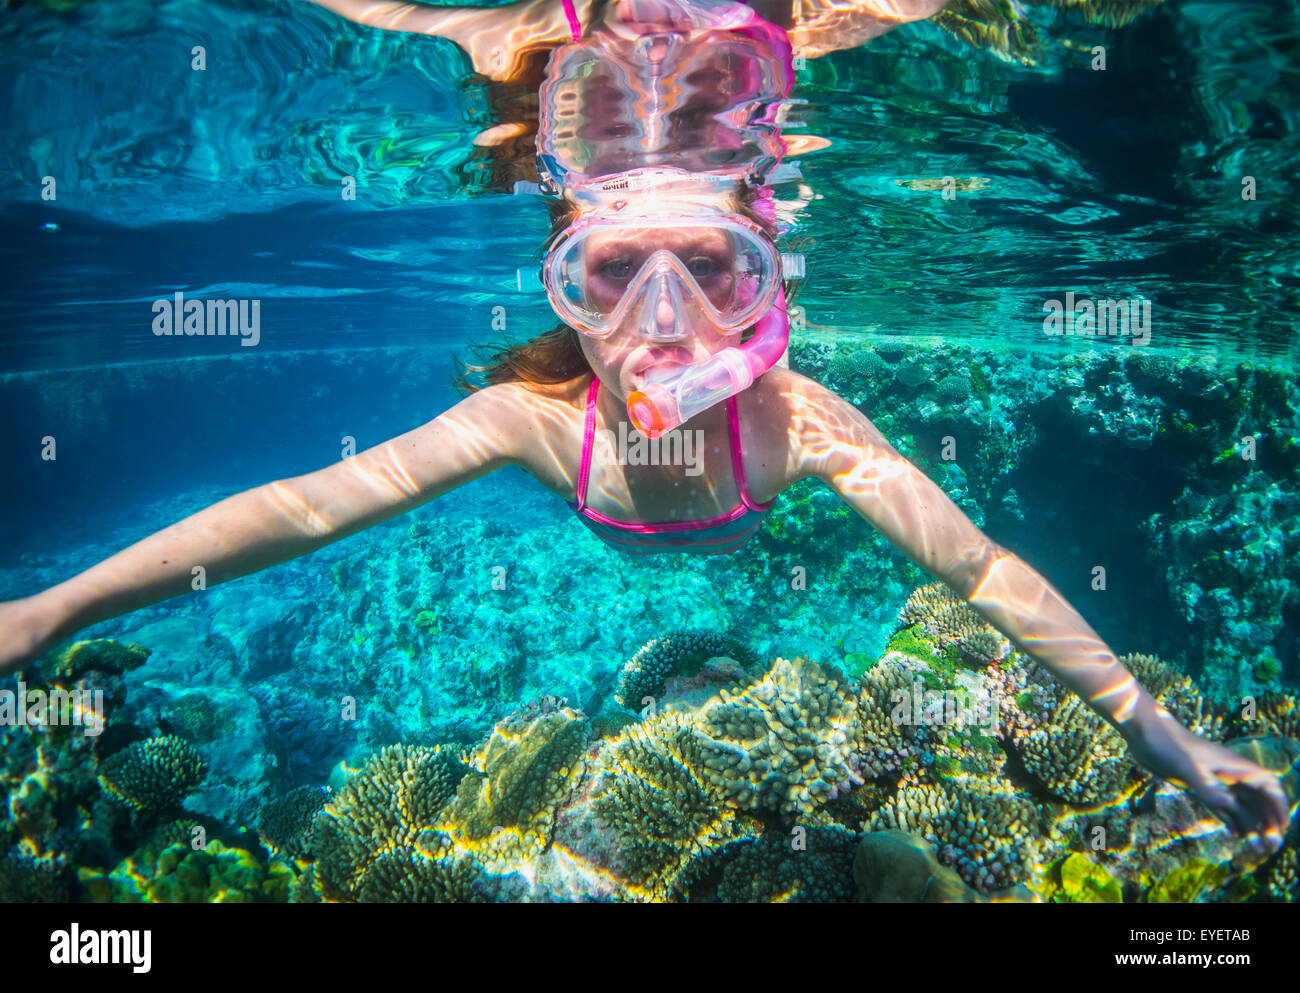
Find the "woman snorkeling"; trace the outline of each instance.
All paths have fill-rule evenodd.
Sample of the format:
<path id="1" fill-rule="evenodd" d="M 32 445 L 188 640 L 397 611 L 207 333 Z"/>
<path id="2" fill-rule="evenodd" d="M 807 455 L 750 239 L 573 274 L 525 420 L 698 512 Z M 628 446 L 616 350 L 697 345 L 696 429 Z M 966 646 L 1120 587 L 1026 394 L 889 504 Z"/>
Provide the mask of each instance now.
<path id="1" fill-rule="evenodd" d="M 488 383 L 427 424 L 319 471 L 254 487 L 169 526 L 56 586 L 24 599 L 0 604 L 0 673 L 19 669 L 68 636 L 92 624 L 191 591 L 192 569 L 203 566 L 209 584 L 234 579 L 301 555 L 406 512 L 500 467 L 517 466 L 567 502 L 604 541 L 628 552 L 733 552 L 744 546 L 777 496 L 801 479 L 818 478 L 908 557 L 939 579 L 1086 702 L 1123 736 L 1134 759 L 1157 777 L 1183 784 L 1260 852 L 1280 845 L 1290 814 L 1278 777 L 1226 748 L 1197 736 L 1177 722 L 1131 675 L 1092 628 L 1036 570 L 982 533 L 933 481 L 898 453 L 860 410 L 816 382 L 776 364 L 788 332 L 784 278 L 789 263 L 774 246 L 778 230 L 762 179 L 770 170 L 761 148 L 729 169 L 692 172 L 663 161 L 610 173 L 571 169 L 581 158 L 543 127 L 541 172 L 554 198 L 553 228 L 542 276 L 548 298 L 565 325 L 524 344 L 512 346 L 482 370 Z M 612 439 L 676 433 L 698 439 L 696 459 L 643 464 L 619 457 Z M 745 16 L 714 1 L 710 16 Z M 619 28 L 640 37 L 636 21 Z"/>

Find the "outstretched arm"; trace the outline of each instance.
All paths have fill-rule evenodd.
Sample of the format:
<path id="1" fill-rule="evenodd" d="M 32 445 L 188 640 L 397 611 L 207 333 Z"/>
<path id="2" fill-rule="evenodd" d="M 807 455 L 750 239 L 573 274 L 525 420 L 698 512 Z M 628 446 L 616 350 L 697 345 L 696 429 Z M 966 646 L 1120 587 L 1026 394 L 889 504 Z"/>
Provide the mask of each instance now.
<path id="1" fill-rule="evenodd" d="M 64 638 L 89 625 L 192 590 L 193 568 L 202 566 L 207 586 L 236 578 L 307 553 L 404 512 L 492 470 L 514 462 L 512 419 L 519 415 L 506 385 L 478 391 L 424 426 L 313 473 L 270 483 L 236 494 L 147 537 L 63 583 L 23 600 L 0 604 L 0 673 L 22 666 Z"/>
<path id="2" fill-rule="evenodd" d="M 468 54 L 476 72 L 499 81 L 511 79 L 519 67 L 518 54 L 539 47 L 556 47 L 570 40 L 570 28 L 561 0 L 523 0 L 497 7 L 471 7 L 437 6 L 391 0 L 311 0 L 354 22 L 381 29 L 434 35 L 451 39 Z M 592 0 L 573 0 L 580 22 L 586 25 Z"/>
<path id="3" fill-rule="evenodd" d="M 899 454 L 861 412 L 830 391 L 809 381 L 792 412 L 799 430 L 804 476 L 818 476 L 913 561 L 950 586 L 992 624 L 1082 698 L 1124 737 L 1134 758 L 1154 774 L 1189 787 L 1241 835 L 1259 831 L 1271 848 L 1279 844 L 1288 824 L 1288 807 L 1277 777 L 1226 748 L 1198 737 L 1178 723 L 1134 678 L 1092 628 L 1037 571 L 983 534 L 933 481 Z"/>

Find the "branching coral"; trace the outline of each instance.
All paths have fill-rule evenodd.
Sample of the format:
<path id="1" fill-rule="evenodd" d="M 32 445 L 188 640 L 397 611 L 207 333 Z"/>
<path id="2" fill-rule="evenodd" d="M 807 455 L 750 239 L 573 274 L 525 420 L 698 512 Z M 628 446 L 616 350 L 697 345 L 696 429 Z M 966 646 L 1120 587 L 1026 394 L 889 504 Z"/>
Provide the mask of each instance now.
<path id="1" fill-rule="evenodd" d="M 367 902 L 394 899 L 432 899 L 446 887 L 435 887 L 430 896 L 413 895 L 420 880 L 428 881 L 453 871 L 447 857 L 452 845 L 440 829 L 440 813 L 467 772 L 454 749 L 394 746 L 382 750 L 342 786 L 316 819 L 314 847 L 318 856 L 315 879 L 319 894 L 326 900 Z M 394 888 L 395 866 L 422 866 L 419 877 Z"/>
<path id="2" fill-rule="evenodd" d="M 691 879 L 701 862 L 732 842 L 757 834 L 759 822 L 716 800 L 704 780 L 691 768 L 689 756 L 694 754 L 694 721 L 685 715 L 669 711 L 640 726 L 632 726 L 601 751 L 603 766 L 596 788 L 594 807 L 597 816 L 615 832 L 623 876 L 653 899 L 667 899 Z"/>
<path id="3" fill-rule="evenodd" d="M 967 883 L 979 890 L 1000 889 L 1027 879 L 1034 861 L 1038 858 L 1043 830 L 1038 809 L 1032 801 L 1016 793 L 1008 782 L 982 784 L 978 786 L 951 784 L 906 786 L 874 816 L 866 829 L 873 831 L 896 829 L 917 834 L 937 846 L 939 861 L 956 869 Z"/>
<path id="4" fill-rule="evenodd" d="M 1127 756 L 1127 746 L 1119 734 L 1080 698 L 1054 680 L 1048 672 L 1031 661 L 1019 656 L 999 673 L 1002 702 L 1002 729 L 1009 746 L 1018 754 L 1027 772 L 1050 794 L 1071 803 L 1094 803 L 1117 799 L 1135 768 Z"/>
<path id="5" fill-rule="evenodd" d="M 718 888 L 718 897 L 722 902 L 803 903 L 849 902 L 854 894 L 853 865 L 857 839 L 856 833 L 841 828 L 798 829 L 791 835 L 770 831 L 750 843 L 738 846 L 727 860 Z"/>
<path id="6" fill-rule="evenodd" d="M 1215 740 L 1224 739 L 1224 721 L 1221 715 L 1214 712 L 1192 680 L 1178 669 L 1154 656 L 1135 653 L 1119 657 L 1119 661 L 1129 670 L 1143 687 L 1180 722 L 1199 735 Z"/>
<path id="7" fill-rule="evenodd" d="M 100 765 L 99 781 L 105 792 L 131 807 L 146 811 L 161 811 L 178 805 L 196 789 L 206 775 L 206 762 L 194 747 L 179 737 L 169 735 L 135 742 L 110 757 Z"/>
<path id="8" fill-rule="evenodd" d="M 260 811 L 258 821 L 260 840 L 272 851 L 280 853 L 291 859 L 312 859 L 316 815 L 330 799 L 330 790 L 308 786 L 298 788 L 263 806 Z"/>
<path id="9" fill-rule="evenodd" d="M 944 583 L 934 583 L 918 588 L 909 596 L 900 614 L 900 622 L 908 628 L 919 623 L 942 651 L 952 647 L 960 661 L 969 666 L 981 667 L 1005 658 L 1011 649 L 1009 641 L 964 601 L 954 595 Z"/>
<path id="10" fill-rule="evenodd" d="M 686 629 L 651 639 L 622 668 L 615 696 L 621 706 L 638 709 L 646 697 L 656 698 L 662 695 L 666 679 L 673 675 L 689 675 L 699 670 L 710 657 L 728 656 L 745 665 L 752 659 L 748 649 L 736 639 L 721 633 L 696 629 Z"/>
<path id="11" fill-rule="evenodd" d="M 703 709 L 693 740 L 691 762 L 718 797 L 744 810 L 763 810 L 788 814 L 811 810 L 863 780 L 858 771 L 859 763 L 854 746 L 858 734 L 856 708 L 834 673 L 801 656 L 792 662 L 778 658 L 765 676 L 738 694 L 724 693 Z"/>

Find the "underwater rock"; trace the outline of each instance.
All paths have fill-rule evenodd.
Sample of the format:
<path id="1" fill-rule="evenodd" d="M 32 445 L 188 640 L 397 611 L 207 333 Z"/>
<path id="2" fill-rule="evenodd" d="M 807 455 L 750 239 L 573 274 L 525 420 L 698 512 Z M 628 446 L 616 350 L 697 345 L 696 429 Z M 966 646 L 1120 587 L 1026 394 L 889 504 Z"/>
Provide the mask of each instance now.
<path id="1" fill-rule="evenodd" d="M 862 837 L 857 846 L 852 865 L 856 902 L 885 903 L 971 903 L 977 901 L 977 893 L 966 885 L 953 869 L 938 862 L 933 846 L 917 835 L 894 829 L 869 832 Z"/>
<path id="2" fill-rule="evenodd" d="M 316 606 L 309 600 L 286 597 L 281 591 L 277 596 L 260 596 L 240 600 L 240 609 L 220 612 L 212 620 L 211 633 L 225 638 L 232 646 L 240 666 L 239 679 L 247 681 L 261 681 L 294 668 L 295 652 L 301 640 L 301 633 L 311 628 Z"/>
<path id="3" fill-rule="evenodd" d="M 1223 493 L 1205 493 L 1213 483 L 1201 480 L 1187 486 L 1168 513 L 1152 514 L 1145 527 L 1150 544 L 1149 557 L 1162 572 L 1176 608 L 1195 629 L 1203 657 L 1215 660 L 1199 676 L 1211 699 L 1225 706 L 1236 706 L 1244 695 L 1257 697 L 1277 686 L 1258 677 L 1282 674 L 1287 653 L 1294 660 L 1295 635 L 1289 635 L 1291 651 L 1278 657 L 1293 626 L 1288 622 L 1300 608 L 1300 494 L 1294 471 L 1274 479 L 1235 452 L 1225 452 L 1225 464 L 1241 475 Z M 1289 678 L 1300 676 L 1300 666 L 1292 664 Z"/>

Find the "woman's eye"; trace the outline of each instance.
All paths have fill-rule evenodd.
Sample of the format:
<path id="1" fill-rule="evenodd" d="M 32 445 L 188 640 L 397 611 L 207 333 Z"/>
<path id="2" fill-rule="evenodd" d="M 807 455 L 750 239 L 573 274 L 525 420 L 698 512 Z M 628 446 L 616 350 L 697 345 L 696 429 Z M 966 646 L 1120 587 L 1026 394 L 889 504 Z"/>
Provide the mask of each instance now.
<path id="1" fill-rule="evenodd" d="M 615 259 L 604 263 L 601 267 L 601 272 L 608 277 L 614 279 L 626 279 L 630 274 L 630 262 L 623 259 Z"/>
<path id="2" fill-rule="evenodd" d="M 698 257 L 688 262 L 688 269 L 693 276 L 697 278 L 702 278 L 711 277 L 718 274 L 721 269 L 714 260 L 706 257 Z"/>

